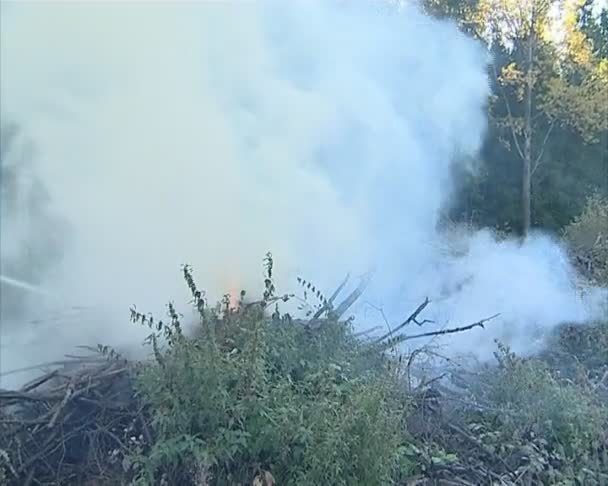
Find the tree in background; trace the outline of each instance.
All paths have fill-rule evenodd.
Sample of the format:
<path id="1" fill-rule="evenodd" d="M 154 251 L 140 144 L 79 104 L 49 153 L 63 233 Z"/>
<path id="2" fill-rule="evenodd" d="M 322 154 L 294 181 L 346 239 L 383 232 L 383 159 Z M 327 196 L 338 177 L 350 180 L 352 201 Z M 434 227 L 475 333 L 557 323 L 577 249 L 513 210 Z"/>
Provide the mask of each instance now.
<path id="1" fill-rule="evenodd" d="M 510 228 L 517 226 L 525 238 L 531 225 L 553 230 L 561 228 L 582 210 L 588 193 L 606 190 L 606 139 L 608 114 L 607 49 L 608 15 L 605 9 L 598 18 L 592 14 L 593 1 L 586 0 L 425 0 L 424 5 L 428 13 L 436 17 L 454 19 L 465 33 L 486 43 L 493 60 L 488 71 L 492 92 L 488 107 L 489 129 L 480 157 L 482 162 L 477 174 L 462 174 L 462 185 L 459 198 L 452 210 L 452 216 L 458 219 L 465 218 L 478 224 Z"/>
<path id="2" fill-rule="evenodd" d="M 494 60 L 492 64 L 492 72 L 496 80 L 497 92 L 491 99 L 490 114 L 499 131 L 499 139 L 510 150 L 514 150 L 521 161 L 521 233 L 523 237 L 527 236 L 531 223 L 531 178 L 542 160 L 547 142 L 553 128 L 553 123 L 549 121 L 541 101 L 545 89 L 545 85 L 552 76 L 550 47 L 546 39 L 547 35 L 549 14 L 552 4 L 549 0 L 484 0 L 480 5 L 491 45 L 511 55 L 511 62 L 499 68 Z"/>
<path id="3" fill-rule="evenodd" d="M 586 143 L 598 143 L 600 135 L 608 130 L 608 58 L 602 58 L 600 53 L 605 52 L 606 36 L 602 39 L 601 24 L 590 18 L 583 19 L 584 15 L 589 15 L 585 8 L 589 5 L 589 0 L 569 0 L 562 8 L 562 20 L 563 38 L 559 45 L 557 62 L 561 74 L 551 80 L 546 98 L 546 107 L 552 117 L 571 127 L 581 135 Z M 589 37 L 582 27 L 586 24 L 582 23 L 587 21 L 587 31 L 596 35 L 595 40 Z"/>
<path id="4" fill-rule="evenodd" d="M 604 59 L 608 58 L 608 9 L 604 6 L 596 19 L 593 12 L 595 4 L 595 0 L 586 0 L 580 9 L 579 18 L 580 29 L 585 35 L 591 44 L 595 56 L 599 59 Z"/>

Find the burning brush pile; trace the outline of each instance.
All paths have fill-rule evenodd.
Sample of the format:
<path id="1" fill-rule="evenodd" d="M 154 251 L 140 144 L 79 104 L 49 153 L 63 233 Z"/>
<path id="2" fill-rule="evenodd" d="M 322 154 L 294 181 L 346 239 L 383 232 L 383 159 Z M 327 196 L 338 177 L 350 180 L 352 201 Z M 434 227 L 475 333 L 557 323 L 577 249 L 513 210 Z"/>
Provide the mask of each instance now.
<path id="1" fill-rule="evenodd" d="M 608 484 L 608 417 L 600 395 L 607 390 L 608 380 L 596 373 L 593 379 L 580 368 L 577 375 L 562 380 L 544 360 L 519 358 L 499 345 L 496 365 L 463 368 L 428 345 L 403 355 L 398 345 L 407 340 L 481 328 L 492 319 L 439 331 L 407 333 L 411 324 L 423 325 L 428 299 L 398 326 L 381 336 L 354 332 L 345 314 L 365 290 L 372 276 L 368 275 L 341 303 L 336 303 L 346 281 L 328 298 L 307 281 L 299 281 L 306 292 L 304 300 L 294 295 L 277 295 L 272 278 L 272 257 L 266 259 L 265 291 L 260 301 L 246 301 L 244 293 L 234 306 L 228 296 L 215 307 L 208 307 L 204 293 L 197 289 L 188 266 L 183 270 L 200 321 L 187 337 L 181 326 L 181 317 L 170 304 L 167 321 L 161 322 L 132 310 L 132 321 L 149 326 L 150 360 L 132 363 L 102 345 L 86 356 L 73 356 L 16 391 L 0 390 L 0 469 L 3 485 L 136 484 L 146 485 L 303 484 L 353 485 L 422 484 L 464 485 L 575 484 Z M 280 312 L 281 302 L 299 299 L 305 316 L 301 320 Z"/>

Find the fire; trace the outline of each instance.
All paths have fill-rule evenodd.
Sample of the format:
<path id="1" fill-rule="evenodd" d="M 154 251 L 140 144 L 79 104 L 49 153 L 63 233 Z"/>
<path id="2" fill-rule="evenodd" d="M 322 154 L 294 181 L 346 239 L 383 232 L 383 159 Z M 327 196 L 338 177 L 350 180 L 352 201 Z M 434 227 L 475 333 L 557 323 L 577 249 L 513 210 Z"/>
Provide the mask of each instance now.
<path id="1" fill-rule="evenodd" d="M 228 292 L 229 306 L 231 309 L 235 309 L 238 307 L 240 292 L 238 283 L 238 279 L 234 277 L 229 278 Z"/>
<path id="2" fill-rule="evenodd" d="M 230 307 L 231 309 L 235 309 L 238 307 L 239 299 L 237 288 L 235 287 L 229 291 L 229 297 Z"/>

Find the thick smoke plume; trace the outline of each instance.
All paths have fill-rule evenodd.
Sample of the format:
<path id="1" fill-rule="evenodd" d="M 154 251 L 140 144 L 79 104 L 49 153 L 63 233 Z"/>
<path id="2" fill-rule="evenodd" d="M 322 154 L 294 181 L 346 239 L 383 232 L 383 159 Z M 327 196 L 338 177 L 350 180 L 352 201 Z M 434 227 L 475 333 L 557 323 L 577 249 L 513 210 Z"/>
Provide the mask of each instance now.
<path id="1" fill-rule="evenodd" d="M 80 3 L 3 5 L 1 30 L 2 120 L 15 122 L 34 146 L 36 174 L 49 191 L 48 206 L 66 223 L 64 250 L 40 284 L 53 298 L 36 296 L 19 322 L 2 322 L 2 370 L 61 356 L 76 344 L 138 345 L 145 332 L 128 323 L 129 305 L 161 315 L 169 298 L 183 309 L 188 298 L 179 271 L 181 263 L 193 264 L 199 284 L 216 297 L 234 287 L 256 290 L 262 270 L 257 264 L 268 249 L 274 252 L 280 289 L 300 273 L 330 291 L 346 271 L 363 272 L 374 264 L 379 270 L 369 297 L 395 319 L 411 311 L 426 296 L 436 300 L 433 317 L 440 323 L 472 321 L 501 311 L 503 320 L 453 342 L 459 350 L 488 355 L 495 337 L 508 337 L 519 350 L 529 350 L 531 329 L 550 328 L 565 319 L 583 321 L 591 315 L 571 287 L 572 273 L 559 246 L 544 237 L 533 237 L 523 248 L 513 242 L 497 243 L 487 234 L 466 237 L 464 257 L 444 252 L 449 242 L 436 232 L 440 210 L 450 201 L 450 164 L 477 151 L 485 130 L 484 106 L 488 93 L 485 51 L 450 24 L 431 20 L 407 4 L 399 12 L 380 2 L 284 2 Z M 19 244 L 3 218 L 2 251 Z M 87 308 L 68 319 L 64 312 L 73 306 Z M 34 325 L 23 322 L 40 317 L 45 321 Z"/>

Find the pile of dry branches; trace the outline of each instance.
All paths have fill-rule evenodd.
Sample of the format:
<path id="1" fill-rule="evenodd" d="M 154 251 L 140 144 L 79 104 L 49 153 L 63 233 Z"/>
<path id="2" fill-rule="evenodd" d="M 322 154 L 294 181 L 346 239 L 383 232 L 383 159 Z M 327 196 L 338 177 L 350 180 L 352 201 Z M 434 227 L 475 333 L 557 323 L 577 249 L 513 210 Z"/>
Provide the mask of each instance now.
<path id="1" fill-rule="evenodd" d="M 103 483 L 104 478 L 116 477 L 116 471 L 121 468 L 121 463 L 113 464 L 112 458 L 121 456 L 127 448 L 130 437 L 146 433 L 143 411 L 135 397 L 131 379 L 129 366 L 125 360 L 100 354 L 96 357 L 74 357 L 62 363 L 62 368 L 54 370 L 27 384 L 17 391 L 0 391 L 0 454 L 8 484 L 22 485 L 39 484 L 83 484 L 95 477 L 95 484 Z"/>

